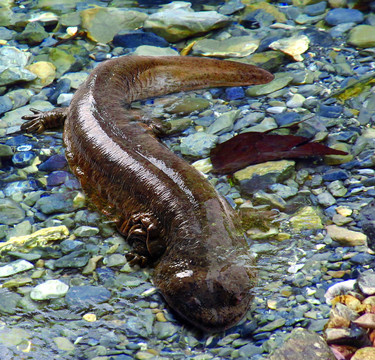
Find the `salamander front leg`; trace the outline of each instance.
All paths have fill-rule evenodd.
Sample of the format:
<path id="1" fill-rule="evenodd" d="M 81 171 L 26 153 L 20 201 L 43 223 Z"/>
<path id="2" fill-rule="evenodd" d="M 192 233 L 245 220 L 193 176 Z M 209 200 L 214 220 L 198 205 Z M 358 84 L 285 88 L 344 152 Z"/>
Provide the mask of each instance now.
<path id="1" fill-rule="evenodd" d="M 29 133 L 41 133 L 48 129 L 57 128 L 62 127 L 64 123 L 67 116 L 68 110 L 67 106 L 62 108 L 57 108 L 50 111 L 46 111 L 44 112 L 34 108 L 29 109 L 34 113 L 31 115 L 26 115 L 21 118 L 28 121 L 21 125 L 21 130 L 25 131 Z"/>
<path id="2" fill-rule="evenodd" d="M 130 265 L 138 265 L 142 267 L 146 266 L 156 260 L 165 251 L 165 246 L 164 233 L 156 217 L 149 213 L 138 213 L 133 215 L 119 227 L 119 231 L 127 237 L 127 241 L 133 246 L 133 251 L 129 252 L 126 257 Z"/>

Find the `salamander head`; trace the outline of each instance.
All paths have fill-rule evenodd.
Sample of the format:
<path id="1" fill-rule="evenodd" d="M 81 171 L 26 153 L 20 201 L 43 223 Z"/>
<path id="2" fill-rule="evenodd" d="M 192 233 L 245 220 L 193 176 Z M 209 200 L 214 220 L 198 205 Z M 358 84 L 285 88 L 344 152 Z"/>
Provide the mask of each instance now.
<path id="1" fill-rule="evenodd" d="M 159 288 L 168 304 L 182 317 L 195 326 L 205 331 L 214 332 L 222 331 L 231 327 L 237 323 L 245 314 L 249 307 L 252 296 L 251 289 L 254 285 L 254 281 L 255 275 L 253 271 L 236 264 L 218 265 L 207 267 L 186 267 L 179 263 L 174 269 L 169 265 L 167 269 L 163 264 L 159 264 L 156 269 L 154 279 L 156 284 Z"/>

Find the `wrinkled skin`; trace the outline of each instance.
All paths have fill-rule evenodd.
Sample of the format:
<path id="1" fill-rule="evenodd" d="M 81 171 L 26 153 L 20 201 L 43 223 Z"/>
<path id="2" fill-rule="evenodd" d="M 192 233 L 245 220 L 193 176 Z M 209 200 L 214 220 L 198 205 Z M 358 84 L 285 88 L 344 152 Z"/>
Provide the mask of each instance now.
<path id="1" fill-rule="evenodd" d="M 124 234 L 133 246 L 133 252 L 126 255 L 130 263 L 143 265 L 155 264 L 154 281 L 171 308 L 193 325 L 206 331 L 220 331 L 231 327 L 243 317 L 249 306 L 255 281 L 254 263 L 237 217 L 233 210 L 217 193 L 214 188 L 201 174 L 159 142 L 156 137 L 161 128 L 156 121 L 147 121 L 127 107 L 132 101 L 174 92 L 221 86 L 236 86 L 266 83 L 272 80 L 273 76 L 263 69 L 241 63 L 189 57 L 143 57 L 129 56 L 109 60 L 96 67 L 85 82 L 76 92 L 69 107 L 65 109 L 58 109 L 25 117 L 29 121 L 22 126 L 25 131 L 38 132 L 64 124 L 64 139 L 67 159 L 72 170 L 79 179 L 84 190 L 101 211 L 116 221 L 120 232 Z"/>

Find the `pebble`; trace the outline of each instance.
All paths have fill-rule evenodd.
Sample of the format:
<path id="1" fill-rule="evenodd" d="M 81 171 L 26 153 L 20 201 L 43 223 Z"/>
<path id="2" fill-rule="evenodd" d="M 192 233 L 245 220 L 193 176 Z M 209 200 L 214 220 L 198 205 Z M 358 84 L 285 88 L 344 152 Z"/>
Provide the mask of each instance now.
<path id="1" fill-rule="evenodd" d="M 83 310 L 96 305 L 107 301 L 110 299 L 111 295 L 110 291 L 103 287 L 100 286 L 85 285 L 81 286 L 71 286 L 66 294 L 65 299 L 70 309 Z"/>
<path id="2" fill-rule="evenodd" d="M 181 143 L 180 148 L 182 154 L 185 155 L 199 157 L 204 157 L 209 155 L 209 152 L 214 146 L 217 142 L 218 136 L 213 134 L 209 134 L 201 132 L 198 132 L 181 139 Z"/>
<path id="3" fill-rule="evenodd" d="M 309 46 L 309 42 L 310 42 L 308 37 L 304 35 L 298 35 L 300 36 L 295 36 L 288 38 L 281 39 L 271 43 L 269 46 L 270 48 L 275 50 L 279 50 L 286 54 L 291 56 L 295 61 L 302 61 L 303 59 L 302 54 L 308 50 Z"/>
<path id="4" fill-rule="evenodd" d="M 12 262 L 4 266 L 0 267 L 0 277 L 6 277 L 22 272 L 32 269 L 34 266 L 33 264 L 25 260 L 18 260 L 13 262 Z"/>
<path id="5" fill-rule="evenodd" d="M 349 34 L 348 43 L 354 46 L 362 48 L 370 48 L 375 46 L 375 26 L 369 25 L 358 25 L 351 30 Z"/>
<path id="6" fill-rule="evenodd" d="M 194 44 L 193 49 L 194 54 L 207 56 L 222 57 L 238 57 L 240 58 L 248 56 L 256 51 L 259 46 L 260 41 L 252 36 L 240 36 L 222 40 L 208 39 L 199 40 Z"/>
<path id="7" fill-rule="evenodd" d="M 99 43 L 107 43 L 113 40 L 114 36 L 121 30 L 134 30 L 143 26 L 146 19 L 147 19 L 147 15 L 139 11 L 127 10 L 123 8 L 108 8 L 97 6 L 98 7 L 83 10 L 80 14 L 83 28 L 87 31 L 87 35 L 91 41 Z"/>
<path id="8" fill-rule="evenodd" d="M 30 295 L 31 299 L 35 301 L 41 301 L 51 299 L 61 298 L 65 296 L 69 288 L 70 287 L 63 282 L 59 280 L 49 280 L 45 282 L 38 285 L 31 290 Z"/>
<path id="9" fill-rule="evenodd" d="M 343 227 L 340 227 L 336 225 L 330 225 L 326 226 L 327 233 L 332 239 L 332 240 L 336 241 L 342 245 L 343 246 L 351 246 L 366 245 L 366 241 L 367 239 L 366 235 L 360 232 L 349 230 Z"/>
<path id="10" fill-rule="evenodd" d="M 194 11 L 182 9 L 171 10 L 167 9 L 150 15 L 145 21 L 143 26 L 147 30 L 155 33 L 170 42 L 176 42 L 197 34 L 201 34 L 216 29 L 222 28 L 229 22 L 229 18 L 215 11 L 194 12 Z"/>
<path id="11" fill-rule="evenodd" d="M 322 220 L 319 214 L 315 208 L 310 206 L 306 206 L 297 211 L 289 220 L 290 225 L 297 231 L 306 230 L 319 229 L 323 228 Z"/>
<path id="12" fill-rule="evenodd" d="M 335 9 L 329 10 L 325 17 L 325 20 L 329 25 L 334 26 L 344 23 L 359 23 L 363 22 L 364 18 L 364 17 L 361 11 L 354 9 L 339 8 Z"/>
<path id="13" fill-rule="evenodd" d="M 256 85 L 249 87 L 246 91 L 246 95 L 252 97 L 266 95 L 281 89 L 285 87 L 293 80 L 292 76 L 286 73 L 277 73 L 274 80 L 267 84 L 261 85 Z"/>
<path id="14" fill-rule="evenodd" d="M 285 179 L 289 178 L 293 172 L 295 163 L 294 161 L 286 160 L 282 160 L 278 161 L 268 162 L 262 164 L 252 165 L 245 168 L 234 173 L 234 179 L 238 182 L 240 187 L 245 193 L 249 193 L 251 194 L 258 190 L 264 189 L 273 184 L 281 182 Z"/>

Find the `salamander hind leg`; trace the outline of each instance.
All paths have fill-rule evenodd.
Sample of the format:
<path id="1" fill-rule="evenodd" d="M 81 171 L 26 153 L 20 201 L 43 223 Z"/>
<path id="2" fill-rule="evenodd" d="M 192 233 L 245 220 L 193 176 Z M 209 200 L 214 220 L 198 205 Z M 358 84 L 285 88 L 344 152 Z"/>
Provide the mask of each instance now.
<path id="1" fill-rule="evenodd" d="M 68 112 L 68 108 L 65 107 L 61 108 L 57 108 L 50 111 L 41 111 L 34 108 L 29 109 L 34 113 L 31 115 L 26 115 L 21 118 L 28 121 L 21 125 L 21 130 L 25 131 L 29 133 L 41 133 L 48 129 L 57 128 L 62 127 L 65 121 Z"/>
<path id="2" fill-rule="evenodd" d="M 126 254 L 126 258 L 131 266 L 137 265 L 144 267 L 150 264 L 162 255 L 165 249 L 164 233 L 156 217 L 149 213 L 137 213 L 133 215 L 119 227 L 119 231 L 126 236 L 127 240 L 133 247 L 133 251 Z"/>

